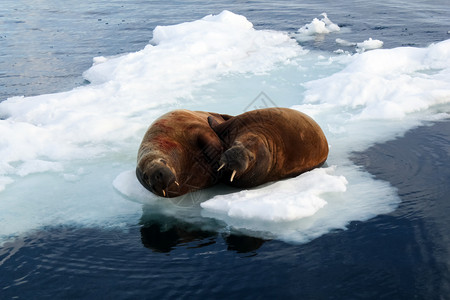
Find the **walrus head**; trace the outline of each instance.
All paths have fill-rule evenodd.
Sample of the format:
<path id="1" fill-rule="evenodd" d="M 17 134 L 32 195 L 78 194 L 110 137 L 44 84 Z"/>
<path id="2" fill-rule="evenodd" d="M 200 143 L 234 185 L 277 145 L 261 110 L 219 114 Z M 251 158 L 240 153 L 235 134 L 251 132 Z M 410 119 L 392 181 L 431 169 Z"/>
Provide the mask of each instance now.
<path id="1" fill-rule="evenodd" d="M 169 192 L 179 186 L 176 176 L 173 170 L 169 167 L 164 159 L 154 159 L 146 166 L 144 172 L 138 165 L 136 169 L 136 175 L 139 181 L 145 188 L 154 193 L 162 197 L 169 197 Z"/>
<path id="2" fill-rule="evenodd" d="M 219 162 L 220 166 L 218 170 L 219 172 L 223 168 L 231 172 L 230 182 L 234 182 L 233 181 L 236 175 L 238 177 L 247 171 L 254 163 L 255 157 L 254 153 L 247 148 L 241 143 L 237 142 L 233 146 L 223 153 L 221 157 Z"/>

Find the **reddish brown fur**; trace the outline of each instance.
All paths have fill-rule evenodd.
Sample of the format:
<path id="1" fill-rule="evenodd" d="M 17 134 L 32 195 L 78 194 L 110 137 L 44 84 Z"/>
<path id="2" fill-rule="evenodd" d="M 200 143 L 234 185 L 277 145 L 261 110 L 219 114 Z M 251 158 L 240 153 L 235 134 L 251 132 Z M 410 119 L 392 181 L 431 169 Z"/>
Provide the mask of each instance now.
<path id="1" fill-rule="evenodd" d="M 211 117 L 219 123 L 230 117 L 228 116 L 205 112 L 184 110 L 175 110 L 162 116 L 151 125 L 144 136 L 138 152 L 136 173 L 141 183 L 148 189 L 159 196 L 170 197 L 179 196 L 198 189 L 205 188 L 212 185 L 218 181 L 216 169 L 222 150 L 221 142 L 208 124 L 207 118 Z M 150 182 L 151 175 L 147 173 L 156 165 L 164 170 L 164 174 L 173 174 L 174 178 L 168 182 L 168 186 L 154 188 L 155 182 Z"/>
<path id="2" fill-rule="evenodd" d="M 267 108 L 244 113 L 220 124 L 214 122 L 214 120 L 209 120 L 212 127 L 221 139 L 226 150 L 221 158 L 221 163 L 226 163 L 224 170 L 226 181 L 235 186 L 248 188 L 268 182 L 298 175 L 322 165 L 326 161 L 329 149 L 325 135 L 317 123 L 307 115 L 295 110 L 284 108 Z M 237 170 L 235 179 L 230 183 L 230 177 L 233 170 Z"/>
<path id="3" fill-rule="evenodd" d="M 157 136 L 154 141 L 158 145 L 160 149 L 166 151 L 170 151 L 177 147 L 178 146 L 177 143 L 176 143 L 172 141 L 166 136 Z"/>

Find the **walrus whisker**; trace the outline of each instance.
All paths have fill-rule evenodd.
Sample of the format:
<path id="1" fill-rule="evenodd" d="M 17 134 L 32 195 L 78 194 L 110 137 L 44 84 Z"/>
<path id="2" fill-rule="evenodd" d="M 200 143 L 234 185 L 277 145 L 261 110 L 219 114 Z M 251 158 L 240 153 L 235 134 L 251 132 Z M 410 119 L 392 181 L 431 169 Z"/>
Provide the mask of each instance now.
<path id="1" fill-rule="evenodd" d="M 222 163 L 222 165 L 216 170 L 219 171 L 226 165 L 226 164 L 227 163 Z"/>
<path id="2" fill-rule="evenodd" d="M 180 186 L 178 182 L 176 181 L 173 182 L 179 187 Z"/>
<path id="3" fill-rule="evenodd" d="M 230 179 L 230 182 L 232 182 L 236 174 L 236 170 L 233 170 L 233 172 Z"/>

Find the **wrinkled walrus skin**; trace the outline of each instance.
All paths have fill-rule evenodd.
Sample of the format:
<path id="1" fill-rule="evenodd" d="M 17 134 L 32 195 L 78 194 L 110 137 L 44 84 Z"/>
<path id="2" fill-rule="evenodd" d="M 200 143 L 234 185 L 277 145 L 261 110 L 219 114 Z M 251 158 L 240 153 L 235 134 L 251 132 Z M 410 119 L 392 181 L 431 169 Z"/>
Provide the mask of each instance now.
<path id="1" fill-rule="evenodd" d="M 231 118 L 225 122 L 219 123 L 213 118 L 208 119 L 209 124 L 223 142 L 224 151 L 221 156 L 219 169 L 228 184 L 242 188 L 251 188 L 269 182 L 296 176 L 302 173 L 323 165 L 327 158 L 329 149 L 326 137 L 317 123 L 307 115 L 296 110 L 284 108 L 267 108 L 247 112 Z"/>
<path id="2" fill-rule="evenodd" d="M 153 122 L 145 134 L 139 148 L 137 159 L 136 175 L 141 184 L 150 191 L 161 197 L 176 197 L 193 191 L 211 186 L 219 180 L 216 170 L 218 166 L 218 161 L 223 151 L 221 142 L 208 123 L 208 116 L 218 124 L 231 117 L 230 116 L 198 111 L 180 110 L 175 110 L 164 115 Z"/>

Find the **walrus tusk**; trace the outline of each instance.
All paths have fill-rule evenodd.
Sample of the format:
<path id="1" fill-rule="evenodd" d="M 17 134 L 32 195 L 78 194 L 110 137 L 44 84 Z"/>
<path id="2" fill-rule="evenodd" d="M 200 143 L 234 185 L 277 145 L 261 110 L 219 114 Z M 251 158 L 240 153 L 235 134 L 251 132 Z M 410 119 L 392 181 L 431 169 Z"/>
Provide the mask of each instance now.
<path id="1" fill-rule="evenodd" d="M 164 189 L 161 191 L 163 192 L 163 196 L 166 197 L 166 193 Z"/>
<path id="2" fill-rule="evenodd" d="M 230 179 L 230 182 L 232 182 L 235 176 L 236 172 L 236 170 L 233 170 L 233 172 Z"/>
<path id="3" fill-rule="evenodd" d="M 218 171 L 220 171 L 226 164 L 227 163 L 223 163 L 217 170 Z"/>

